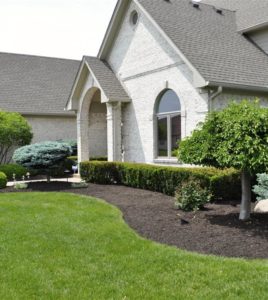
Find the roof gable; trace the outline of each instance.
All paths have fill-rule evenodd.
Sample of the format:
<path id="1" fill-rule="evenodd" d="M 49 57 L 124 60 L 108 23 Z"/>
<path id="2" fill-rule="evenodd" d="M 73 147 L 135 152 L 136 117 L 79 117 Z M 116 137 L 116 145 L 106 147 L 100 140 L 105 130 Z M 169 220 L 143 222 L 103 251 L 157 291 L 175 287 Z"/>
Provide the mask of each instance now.
<path id="1" fill-rule="evenodd" d="M 94 81 L 94 85 L 102 91 L 104 97 L 101 98 L 102 102 L 129 102 L 130 98 L 117 78 L 109 66 L 106 62 L 95 57 L 84 56 L 82 61 L 75 81 L 73 85 L 71 94 L 65 106 L 67 110 L 78 110 L 78 101 L 81 96 L 89 74 L 93 77 Z"/>
<path id="2" fill-rule="evenodd" d="M 194 86 L 200 87 L 220 85 L 235 88 L 268 91 L 268 56 L 244 36 L 237 32 L 236 15 L 234 11 L 224 9 L 222 14 L 217 13 L 214 7 L 201 2 L 198 9 L 193 7 L 192 3 L 188 0 L 172 0 L 168 1 L 160 0 L 133 0 L 150 19 L 172 47 L 177 50 L 177 52 L 194 73 Z M 113 42 L 120 27 L 120 22 L 124 16 L 123 11 L 127 9 L 130 0 L 119 0 L 116 7 L 113 17 L 98 56 L 100 59 L 105 59 L 108 52 L 109 48 L 113 46 Z M 240 1 L 251 1 L 249 0 L 237 0 Z M 202 0 L 205 1 L 214 1 L 212 0 Z M 225 1 L 236 2 L 230 0 Z"/>
<path id="3" fill-rule="evenodd" d="M 165 33 L 175 44 L 210 85 L 237 86 L 244 88 L 259 89 L 268 91 L 268 56 L 259 49 L 245 37 L 236 31 L 236 20 L 234 11 L 224 10 L 222 14 L 218 14 L 212 6 L 201 3 L 198 9 L 193 6 L 188 0 L 173 1 L 153 0 L 137 0 L 163 30 Z"/>

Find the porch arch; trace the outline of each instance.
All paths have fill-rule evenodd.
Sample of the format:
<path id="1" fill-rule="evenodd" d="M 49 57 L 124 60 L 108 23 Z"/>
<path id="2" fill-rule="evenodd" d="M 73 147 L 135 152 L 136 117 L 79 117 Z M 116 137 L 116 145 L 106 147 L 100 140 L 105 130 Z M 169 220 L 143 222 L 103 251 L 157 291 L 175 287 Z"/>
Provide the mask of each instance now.
<path id="1" fill-rule="evenodd" d="M 88 160 L 90 157 L 103 156 L 107 156 L 107 122 L 106 118 L 107 112 L 106 104 L 101 103 L 101 92 L 99 88 L 95 87 L 91 87 L 85 94 L 80 104 L 79 110 L 77 116 L 78 147 L 78 160 L 79 162 Z"/>

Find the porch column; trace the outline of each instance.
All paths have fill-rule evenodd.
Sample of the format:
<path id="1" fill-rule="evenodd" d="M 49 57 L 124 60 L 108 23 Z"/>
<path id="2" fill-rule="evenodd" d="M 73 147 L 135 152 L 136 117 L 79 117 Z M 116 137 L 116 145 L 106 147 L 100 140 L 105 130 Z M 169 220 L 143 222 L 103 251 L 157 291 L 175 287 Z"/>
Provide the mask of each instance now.
<path id="1" fill-rule="evenodd" d="M 78 112 L 77 115 L 77 138 L 78 146 L 77 144 L 78 154 L 78 162 L 87 161 L 89 160 L 89 134 L 88 121 L 88 117 L 85 113 L 81 112 Z"/>
<path id="2" fill-rule="evenodd" d="M 121 105 L 120 101 L 115 103 L 107 103 L 107 135 L 108 157 L 108 161 L 122 161 L 122 147 L 121 134 L 122 136 L 121 129 Z"/>

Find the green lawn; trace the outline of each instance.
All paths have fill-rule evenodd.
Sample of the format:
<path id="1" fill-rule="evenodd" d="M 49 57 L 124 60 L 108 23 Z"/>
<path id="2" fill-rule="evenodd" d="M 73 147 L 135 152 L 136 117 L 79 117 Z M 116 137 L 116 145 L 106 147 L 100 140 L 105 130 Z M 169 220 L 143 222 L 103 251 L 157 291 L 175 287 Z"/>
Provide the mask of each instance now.
<path id="1" fill-rule="evenodd" d="M 114 299 L 168 299 L 214 299 L 267 299 L 268 291 L 268 260 L 250 261 L 235 259 L 228 259 L 199 255 L 190 253 L 142 239 L 125 224 L 119 210 L 101 201 L 91 198 L 61 193 L 16 193 L 16 194 L 0 194 L 0 299 L 85 299 L 89 300 Z"/>

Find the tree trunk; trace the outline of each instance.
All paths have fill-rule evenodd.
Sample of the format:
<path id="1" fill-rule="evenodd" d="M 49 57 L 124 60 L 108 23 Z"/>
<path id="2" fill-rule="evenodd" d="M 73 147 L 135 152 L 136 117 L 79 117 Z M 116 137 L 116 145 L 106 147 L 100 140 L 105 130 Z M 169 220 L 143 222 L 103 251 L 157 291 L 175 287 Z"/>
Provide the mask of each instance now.
<path id="1" fill-rule="evenodd" d="M 239 219 L 245 221 L 250 219 L 251 207 L 251 177 L 249 173 L 245 170 L 243 170 L 241 175 L 242 193 L 242 199 L 241 203 L 240 214 Z"/>

